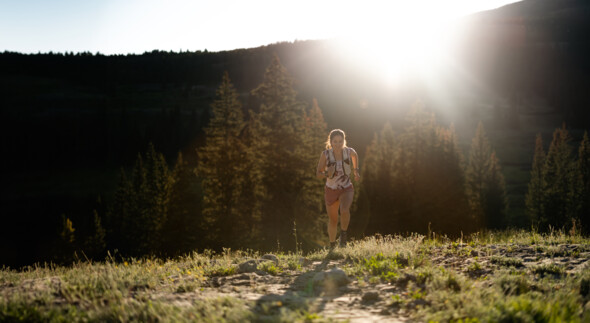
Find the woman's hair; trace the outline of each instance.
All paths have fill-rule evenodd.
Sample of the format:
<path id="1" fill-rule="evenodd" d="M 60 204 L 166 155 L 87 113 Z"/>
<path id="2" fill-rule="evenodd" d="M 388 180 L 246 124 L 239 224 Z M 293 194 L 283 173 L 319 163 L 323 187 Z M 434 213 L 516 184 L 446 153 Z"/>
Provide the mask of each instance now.
<path id="1" fill-rule="evenodd" d="M 331 143 L 332 139 L 336 136 L 342 136 L 343 140 L 343 147 L 346 147 L 346 137 L 344 131 L 340 129 L 333 129 L 329 134 L 328 138 L 326 142 L 326 149 L 330 149 L 332 148 Z"/>

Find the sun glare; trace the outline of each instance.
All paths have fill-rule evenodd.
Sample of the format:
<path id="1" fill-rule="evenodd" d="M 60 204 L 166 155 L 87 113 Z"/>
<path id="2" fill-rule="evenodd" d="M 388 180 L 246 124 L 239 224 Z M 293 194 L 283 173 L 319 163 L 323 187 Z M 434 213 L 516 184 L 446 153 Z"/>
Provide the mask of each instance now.
<path id="1" fill-rule="evenodd" d="M 437 71 L 448 59 L 451 36 L 450 19 L 457 8 L 447 6 L 425 9 L 420 6 L 421 2 L 410 4 L 393 6 L 387 10 L 375 11 L 371 14 L 357 14 L 354 26 L 347 29 L 339 38 L 341 51 L 347 53 L 348 60 L 356 64 L 360 64 L 378 74 L 390 85 L 395 85 L 403 75 L 410 73 L 417 73 L 426 76 Z"/>

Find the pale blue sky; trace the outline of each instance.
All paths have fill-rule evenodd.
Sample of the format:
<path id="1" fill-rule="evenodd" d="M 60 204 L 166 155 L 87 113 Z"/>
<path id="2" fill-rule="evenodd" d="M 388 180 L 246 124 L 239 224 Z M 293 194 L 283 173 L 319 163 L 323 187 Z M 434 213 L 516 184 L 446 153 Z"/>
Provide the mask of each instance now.
<path id="1" fill-rule="evenodd" d="M 427 27 L 433 22 L 447 21 L 456 17 L 479 11 L 496 8 L 517 0 L 421 0 L 387 1 L 302 0 L 298 1 L 256 0 L 220 0 L 216 1 L 174 0 L 18 0 L 11 1 L 0 0 L 0 51 L 13 51 L 26 53 L 49 52 L 76 52 L 89 51 L 93 53 L 114 54 L 140 53 L 153 50 L 204 50 L 215 51 L 254 47 L 282 41 L 352 37 L 358 39 L 369 33 L 375 39 L 391 38 L 390 30 L 414 30 L 416 26 Z"/>

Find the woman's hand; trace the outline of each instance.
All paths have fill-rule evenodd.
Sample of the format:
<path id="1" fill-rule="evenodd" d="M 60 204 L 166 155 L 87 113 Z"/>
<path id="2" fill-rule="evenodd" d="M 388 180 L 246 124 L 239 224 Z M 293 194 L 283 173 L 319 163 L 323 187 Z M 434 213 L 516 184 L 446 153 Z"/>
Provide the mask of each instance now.
<path id="1" fill-rule="evenodd" d="M 360 174 L 358 169 L 355 169 L 354 172 L 355 181 L 358 181 L 356 182 L 360 181 Z"/>

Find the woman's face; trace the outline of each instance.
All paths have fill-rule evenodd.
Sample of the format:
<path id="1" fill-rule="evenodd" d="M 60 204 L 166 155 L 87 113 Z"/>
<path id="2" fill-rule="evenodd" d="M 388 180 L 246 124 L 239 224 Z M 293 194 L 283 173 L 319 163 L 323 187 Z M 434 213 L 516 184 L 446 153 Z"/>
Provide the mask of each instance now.
<path id="1" fill-rule="evenodd" d="M 333 149 L 339 150 L 343 148 L 344 140 L 344 138 L 343 137 L 339 135 L 334 135 L 336 136 L 333 136 L 331 141 L 331 145 Z"/>

